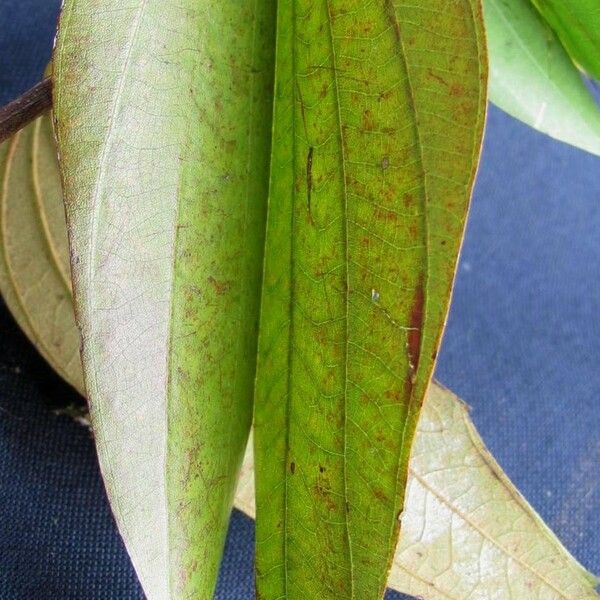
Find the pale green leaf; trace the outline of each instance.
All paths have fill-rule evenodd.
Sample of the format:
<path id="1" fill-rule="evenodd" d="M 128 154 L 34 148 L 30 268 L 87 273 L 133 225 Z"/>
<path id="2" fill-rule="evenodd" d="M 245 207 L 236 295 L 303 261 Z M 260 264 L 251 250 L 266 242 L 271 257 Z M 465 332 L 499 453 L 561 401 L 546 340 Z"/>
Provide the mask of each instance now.
<path id="1" fill-rule="evenodd" d="M 382 594 L 397 538 L 411 445 L 421 404 L 430 378 L 446 314 L 481 141 L 486 101 L 486 62 L 481 10 L 477 1 L 367 2 L 360 0 L 298 1 L 279 5 L 273 147 L 255 407 L 255 451 L 257 471 L 257 594 L 266 599 L 378 598 Z"/>
<path id="2" fill-rule="evenodd" d="M 208 598 L 214 589 L 236 481 L 250 427 L 269 156 L 273 58 L 274 2 L 254 3 L 182 0 L 178 2 L 65 0 L 54 57 L 54 111 L 65 192 L 76 312 L 82 336 L 85 380 L 100 463 L 116 521 L 149 599 Z"/>
<path id="3" fill-rule="evenodd" d="M 547 135 L 600 156 L 600 108 L 584 84 L 577 70 L 555 35 L 527 0 L 484 0 L 485 15 L 490 61 L 490 100 L 506 112 Z"/>

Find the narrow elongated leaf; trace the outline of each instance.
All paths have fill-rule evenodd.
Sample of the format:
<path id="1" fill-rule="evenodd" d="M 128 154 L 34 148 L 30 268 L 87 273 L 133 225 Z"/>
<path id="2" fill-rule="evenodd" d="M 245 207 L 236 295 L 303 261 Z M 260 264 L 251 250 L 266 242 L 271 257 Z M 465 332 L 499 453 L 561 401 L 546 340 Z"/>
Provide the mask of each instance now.
<path id="1" fill-rule="evenodd" d="M 255 452 L 257 471 L 257 586 L 259 598 L 272 599 L 376 598 L 382 594 L 396 543 L 411 444 L 422 400 L 427 388 L 446 313 L 481 140 L 485 109 L 485 48 L 479 2 L 430 0 L 417 3 L 320 0 L 316 2 L 297 0 L 279 5 L 273 147 L 255 412 Z"/>
<path id="2" fill-rule="evenodd" d="M 465 406 L 452 393 L 433 383 L 424 402 L 409 469 L 408 490 L 402 515 L 403 535 L 396 553 L 388 585 L 395 589 L 429 598 L 446 600 L 473 590 L 482 597 L 501 597 L 511 590 L 524 590 L 523 597 L 529 592 L 545 598 L 598 598 L 593 589 L 596 581 L 569 555 L 508 480 L 482 444 L 471 422 Z M 51 183 L 55 193 L 43 194 L 44 214 L 52 221 L 56 234 L 54 247 L 59 260 L 51 262 L 43 277 L 60 280 L 62 269 L 68 269 L 66 231 L 61 195 L 56 190 L 58 167 L 52 143 L 33 145 L 30 167 L 38 163 L 48 165 L 39 179 L 40 186 Z M 47 231 L 38 226 L 41 214 L 28 209 L 35 196 L 30 171 L 23 171 L 23 177 L 13 177 L 13 169 L 8 169 L 10 179 L 3 180 L 6 189 L 20 199 L 19 207 L 30 224 L 19 223 L 36 234 L 24 250 L 35 247 L 46 239 Z M 82 379 L 81 362 L 72 360 L 53 341 L 53 329 L 42 327 L 32 341 L 46 345 L 53 365 L 73 386 Z M 255 513 L 253 454 L 250 444 L 243 464 L 235 500 L 235 506 L 252 517 Z M 30 263 L 14 263 L 13 276 L 19 280 L 31 270 L 45 269 L 47 258 L 43 252 L 30 252 Z M 62 339 L 77 335 L 73 313 L 60 310 L 54 325 Z M 29 308 L 33 317 L 44 314 L 55 297 L 51 294 L 42 299 L 39 294 Z M 448 539 L 453 539 L 451 573 L 448 569 Z M 44 131 L 47 123 L 34 128 L 37 132 Z M 9 304 L 14 315 L 19 305 Z M 7 147 L 0 147 L 0 154 L 4 157 Z M 4 294 L 4 279 L 0 278 Z"/>
<path id="3" fill-rule="evenodd" d="M 565 48 L 576 64 L 587 74 L 600 81 L 600 3 L 596 0 L 530 0 L 544 18 L 557 34 Z"/>
<path id="4" fill-rule="evenodd" d="M 17 134 L 13 139 L 0 147 L 1 194 L 0 199 L 0 292 L 18 323 L 40 352 L 59 374 L 80 391 L 83 387 L 79 349 L 80 344 L 73 313 L 63 199 L 50 118 L 44 117 Z"/>
<path id="5" fill-rule="evenodd" d="M 274 2 L 251 3 L 183 0 L 179 2 L 65 0 L 54 57 L 55 121 L 65 189 L 76 312 L 82 336 L 85 379 L 101 467 L 116 520 L 148 598 L 209 598 L 214 587 L 237 477 L 250 428 L 270 137 Z"/>
<path id="6" fill-rule="evenodd" d="M 600 109 L 584 84 L 578 72 L 556 36 L 544 22 L 528 0 L 484 0 L 485 18 L 490 59 L 490 98 L 492 102 L 508 113 L 547 135 L 600 156 Z"/>

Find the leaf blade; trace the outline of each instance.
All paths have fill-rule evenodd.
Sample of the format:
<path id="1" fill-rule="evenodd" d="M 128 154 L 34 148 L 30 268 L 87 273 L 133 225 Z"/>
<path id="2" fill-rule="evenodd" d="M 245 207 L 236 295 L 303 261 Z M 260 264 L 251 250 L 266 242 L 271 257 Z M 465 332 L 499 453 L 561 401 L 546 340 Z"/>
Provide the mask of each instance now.
<path id="1" fill-rule="evenodd" d="M 272 3 L 252 5 L 212 2 L 154 3 L 138 0 L 125 7 L 117 0 L 109 0 L 100 9 L 92 2 L 64 2 L 54 60 L 56 132 L 61 156 L 71 247 L 76 311 L 82 332 L 84 369 L 97 445 L 106 486 L 119 527 L 147 595 L 151 598 L 208 597 L 214 588 L 237 476 L 250 427 L 262 244 L 269 145 Z M 252 23 L 241 31 L 239 23 Z M 246 190 L 240 203 L 238 190 Z"/>
<path id="2" fill-rule="evenodd" d="M 525 0 L 485 0 L 484 5 L 490 57 L 490 100 L 507 113 L 551 137 L 580 148 L 593 154 L 600 155 L 600 110 L 556 36 L 550 31 L 534 8 Z"/>
<path id="3" fill-rule="evenodd" d="M 279 11 L 273 150 L 255 413 L 255 451 L 258 483 L 257 554 L 257 589 L 266 597 L 373 597 L 382 592 L 396 537 L 410 445 L 443 324 L 482 132 L 485 107 L 482 18 L 475 3 L 459 2 L 444 10 L 433 1 L 416 8 L 390 2 L 379 5 L 298 2 Z M 448 48 L 434 31 L 446 31 L 464 46 Z"/>

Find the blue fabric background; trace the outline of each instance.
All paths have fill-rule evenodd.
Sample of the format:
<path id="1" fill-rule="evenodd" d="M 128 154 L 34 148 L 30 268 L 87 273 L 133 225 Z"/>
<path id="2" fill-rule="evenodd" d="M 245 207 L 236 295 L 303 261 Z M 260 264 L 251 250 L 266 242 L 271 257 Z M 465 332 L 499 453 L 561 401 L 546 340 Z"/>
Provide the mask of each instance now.
<path id="1" fill-rule="evenodd" d="M 492 107 L 489 117 L 486 143 L 459 272 L 451 314 L 436 377 L 473 406 L 473 418 L 490 449 L 519 488 L 569 548 L 591 571 L 600 572 L 600 373 L 598 366 L 600 355 L 600 160 L 543 137 Z M 52 599 L 131 600 L 143 597 L 110 515 L 89 433 L 66 417 L 54 415 L 51 408 L 76 396 L 51 372 L 16 327 L 4 307 L 0 308 L 0 600 Z M 60 0 L 0 0 L 0 104 L 7 102 L 37 81 L 49 57 Z M 217 597 L 221 600 L 252 599 L 253 522 L 234 513 Z"/>

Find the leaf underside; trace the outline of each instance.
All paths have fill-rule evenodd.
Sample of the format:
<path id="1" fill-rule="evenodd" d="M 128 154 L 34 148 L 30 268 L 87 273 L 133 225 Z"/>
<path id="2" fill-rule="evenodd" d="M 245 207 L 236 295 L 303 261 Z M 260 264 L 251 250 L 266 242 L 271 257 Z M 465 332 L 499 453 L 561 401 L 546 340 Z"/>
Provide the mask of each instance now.
<path id="1" fill-rule="evenodd" d="M 77 320 L 82 333 L 84 373 L 101 468 L 115 517 L 148 598 L 210 598 L 216 581 L 237 476 L 251 423 L 270 140 L 275 2 L 253 3 L 183 0 L 179 2 L 65 0 L 54 57 L 54 116 L 64 184 Z"/>
<path id="2" fill-rule="evenodd" d="M 257 593 L 260 598 L 376 598 L 382 595 L 397 539 L 411 445 L 421 403 L 429 382 L 447 310 L 482 135 L 486 100 L 486 59 L 480 6 L 468 0 L 418 2 L 297 1 L 279 5 L 273 145 L 255 407 L 255 452 L 257 475 Z"/>
<path id="3" fill-rule="evenodd" d="M 570 556 L 509 481 L 484 447 L 472 424 L 466 407 L 451 393 L 433 382 L 424 403 L 411 457 L 406 497 L 402 516 L 403 534 L 395 555 L 388 586 L 399 591 L 433 600 L 460 599 L 467 596 L 506 597 L 512 590 L 513 597 L 580 600 L 598 598 L 593 589 L 597 581 Z M 19 135 L 10 163 L 5 162 L 10 147 L 8 143 L 0 147 L 0 161 L 5 202 L 15 208 L 2 211 L 2 231 L 31 232 L 21 250 L 31 260 L 12 262 L 11 275 L 22 284 L 13 288 L 0 267 L 0 287 L 5 301 L 22 291 L 18 298 L 21 303 L 27 299 L 31 271 L 40 275 L 47 293 L 34 295 L 27 315 L 35 328 L 29 331 L 20 317 L 20 303 L 8 302 L 9 308 L 30 337 L 58 372 L 78 389 L 82 380 L 80 359 L 73 360 L 58 341 L 79 337 L 75 324 L 71 294 L 67 294 L 69 311 L 63 308 L 64 299 L 58 292 L 64 275 L 69 270 L 66 231 L 57 162 L 48 116 Z M 253 458 L 250 446 L 245 458 L 234 504 L 251 517 L 255 515 Z M 0 249 L 5 254 L 10 254 L 9 236 L 4 235 Z M 45 317 L 50 312 L 56 315 L 52 328 L 47 327 Z M 40 246 L 53 249 L 54 260 L 49 260 L 48 251 L 37 251 Z M 16 157 L 21 153 L 29 158 L 24 166 Z M 11 217 L 18 210 L 21 216 L 18 222 Z M 18 198 L 18 204 L 12 204 L 12 197 Z M 452 561 L 449 569 L 449 547 Z M 30 185 L 37 177 L 37 186 Z"/>
<path id="4" fill-rule="evenodd" d="M 593 154 L 600 155 L 600 108 L 584 84 L 579 73 L 558 39 L 528 0 L 484 0 L 485 20 L 490 61 L 490 100 L 506 112 L 547 135 L 580 148 Z"/>
<path id="5" fill-rule="evenodd" d="M 44 117 L 17 134 L 14 138 L 0 147 L 0 291 L 11 312 L 22 329 L 44 357 L 59 374 L 81 392 L 83 384 L 79 351 L 80 341 L 73 314 L 67 239 L 61 185 L 50 117 Z"/>

